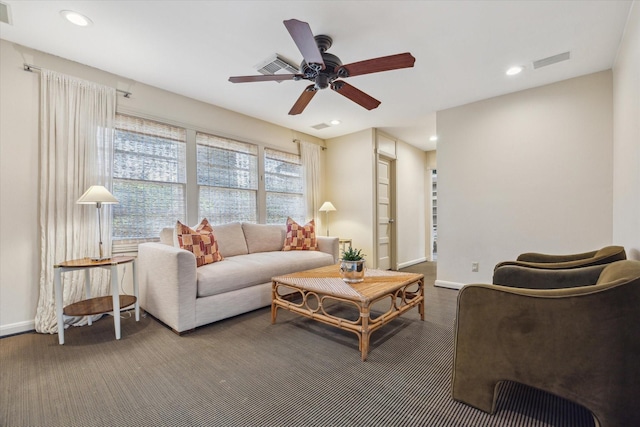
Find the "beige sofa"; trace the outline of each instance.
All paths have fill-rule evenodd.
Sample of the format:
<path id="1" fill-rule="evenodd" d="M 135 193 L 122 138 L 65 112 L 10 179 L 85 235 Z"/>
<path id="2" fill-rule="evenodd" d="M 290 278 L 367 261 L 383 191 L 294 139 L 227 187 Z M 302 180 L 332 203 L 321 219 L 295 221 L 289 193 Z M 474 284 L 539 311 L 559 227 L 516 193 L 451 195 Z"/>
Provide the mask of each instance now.
<path id="1" fill-rule="evenodd" d="M 338 263 L 338 238 L 317 236 L 318 250 L 310 251 L 304 250 L 282 251 L 286 233 L 286 226 L 245 223 L 232 223 L 213 227 L 223 260 L 196 268 L 195 255 L 174 245 L 174 228 L 162 229 L 159 243 L 144 243 L 139 245 L 138 260 L 138 273 L 140 289 L 140 303 L 143 309 L 178 333 L 190 331 L 197 327 L 270 305 L 271 301 L 271 277 Z"/>

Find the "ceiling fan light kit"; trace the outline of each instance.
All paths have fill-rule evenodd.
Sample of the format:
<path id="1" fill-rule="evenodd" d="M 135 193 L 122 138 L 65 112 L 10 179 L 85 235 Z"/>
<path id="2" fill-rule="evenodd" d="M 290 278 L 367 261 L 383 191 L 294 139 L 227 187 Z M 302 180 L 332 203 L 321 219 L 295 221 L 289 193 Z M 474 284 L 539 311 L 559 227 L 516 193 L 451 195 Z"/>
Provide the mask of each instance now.
<path id="1" fill-rule="evenodd" d="M 233 83 L 240 83 L 266 81 L 308 80 L 314 83 L 306 87 L 289 112 L 289 116 L 302 113 L 318 90 L 329 88 L 363 107 L 368 110 L 376 109 L 381 102 L 351 85 L 340 79 L 367 74 L 413 67 L 416 60 L 409 52 L 371 59 L 343 65 L 341 60 L 336 55 L 326 52 L 333 43 L 332 38 L 326 35 L 318 35 L 314 36 L 308 23 L 294 19 L 283 21 L 286 27 L 304 59 L 301 63 L 299 73 L 293 74 L 284 74 L 229 77 L 229 81 Z"/>

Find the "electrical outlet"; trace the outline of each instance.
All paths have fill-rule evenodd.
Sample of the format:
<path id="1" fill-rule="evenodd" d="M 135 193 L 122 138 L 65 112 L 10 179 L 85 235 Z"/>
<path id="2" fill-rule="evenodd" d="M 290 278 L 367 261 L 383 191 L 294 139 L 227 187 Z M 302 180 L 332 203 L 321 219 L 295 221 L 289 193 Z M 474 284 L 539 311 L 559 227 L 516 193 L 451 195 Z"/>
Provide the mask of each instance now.
<path id="1" fill-rule="evenodd" d="M 472 266 L 471 268 L 472 272 L 478 272 L 479 270 L 479 263 L 477 262 L 472 262 Z"/>

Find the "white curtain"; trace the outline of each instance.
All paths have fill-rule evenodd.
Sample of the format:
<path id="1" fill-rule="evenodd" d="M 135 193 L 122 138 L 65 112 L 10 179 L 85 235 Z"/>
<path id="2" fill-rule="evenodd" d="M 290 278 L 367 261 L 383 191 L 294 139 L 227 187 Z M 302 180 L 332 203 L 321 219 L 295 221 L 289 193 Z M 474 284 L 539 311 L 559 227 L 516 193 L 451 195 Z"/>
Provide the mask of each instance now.
<path id="1" fill-rule="evenodd" d="M 323 221 L 318 221 L 318 210 L 321 205 L 321 182 L 320 178 L 321 174 L 320 168 L 321 164 L 320 158 L 321 148 L 319 145 L 303 141 L 300 141 L 300 148 L 301 161 L 304 171 L 306 199 L 305 201 L 307 218 L 316 218 L 316 223 Z"/>
<path id="2" fill-rule="evenodd" d="M 54 293 L 54 265 L 63 261 L 87 257 L 97 253 L 98 243 L 97 209 L 92 205 L 77 205 L 76 201 L 90 185 L 103 185 L 111 190 L 113 138 L 113 126 L 116 104 L 116 91 L 112 88 L 42 69 L 41 74 L 39 219 L 41 243 L 41 258 L 38 306 L 35 319 L 36 331 L 46 333 L 57 333 L 57 324 Z M 84 299 L 84 272 L 63 273 L 63 299 L 65 305 Z M 92 269 L 92 297 L 111 293 L 107 269 Z M 111 210 L 109 205 L 103 205 L 101 210 L 103 222 L 103 239 L 106 256 L 111 254 Z M 68 324 L 80 325 L 86 323 L 86 318 L 68 319 Z"/>

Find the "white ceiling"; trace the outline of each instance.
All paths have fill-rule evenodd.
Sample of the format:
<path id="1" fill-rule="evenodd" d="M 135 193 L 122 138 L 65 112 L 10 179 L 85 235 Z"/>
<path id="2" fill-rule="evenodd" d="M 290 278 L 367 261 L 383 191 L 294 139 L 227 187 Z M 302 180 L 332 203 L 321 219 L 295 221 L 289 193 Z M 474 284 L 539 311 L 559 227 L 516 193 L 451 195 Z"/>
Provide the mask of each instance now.
<path id="1" fill-rule="evenodd" d="M 611 68 L 622 36 L 632 1 L 516 1 L 130 1 L 2 1 L 10 6 L 12 25 L 0 24 L 1 38 L 164 89 L 325 139 L 372 127 L 379 128 L 424 150 L 436 148 L 429 138 L 435 131 L 435 111 Z M 349 78 L 347 82 L 383 102 L 376 110 L 368 111 L 329 89 L 318 93 L 303 113 L 289 117 L 288 112 L 309 81 L 266 82 L 235 84 L 228 82 L 229 76 L 257 74 L 255 66 L 276 52 L 297 63 L 303 59 L 282 22 L 292 18 L 308 22 L 314 34 L 327 34 L 335 41 L 329 51 L 346 63 L 410 51 L 416 59 L 416 67 Z M 66 9 L 83 13 L 93 21 L 93 26 L 83 28 L 74 26 L 62 18 L 59 12 Z M 571 60 L 534 70 L 531 62 L 566 51 L 571 51 Z M 525 65 L 524 73 L 511 77 L 505 76 L 504 71 L 513 64 Z M 338 118 L 342 124 L 319 130 L 310 127 Z"/>

